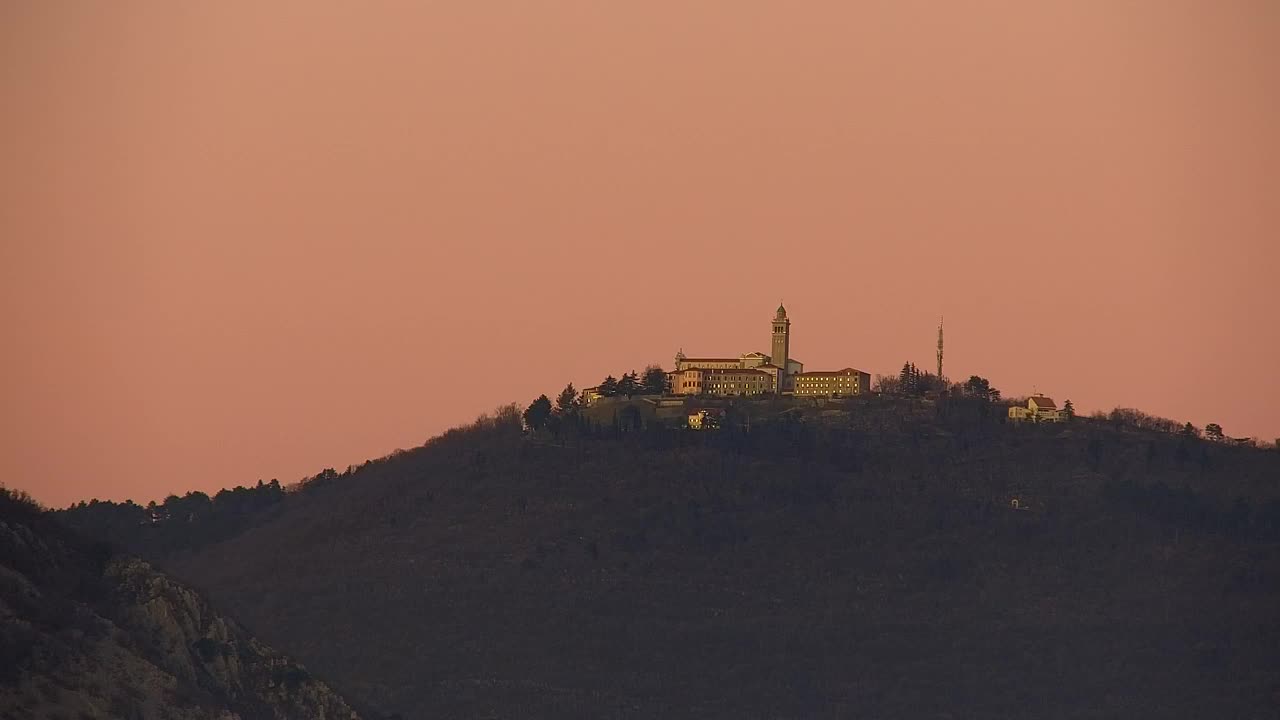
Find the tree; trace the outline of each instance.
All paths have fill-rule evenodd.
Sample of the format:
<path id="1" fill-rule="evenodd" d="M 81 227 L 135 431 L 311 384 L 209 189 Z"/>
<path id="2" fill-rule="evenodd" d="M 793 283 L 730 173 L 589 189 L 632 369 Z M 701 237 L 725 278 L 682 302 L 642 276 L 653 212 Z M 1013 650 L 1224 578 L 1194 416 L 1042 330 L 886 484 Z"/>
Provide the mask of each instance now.
<path id="1" fill-rule="evenodd" d="M 1200 432 L 1191 422 L 1185 423 L 1180 432 L 1182 436 L 1190 438 L 1197 438 L 1200 436 Z"/>
<path id="2" fill-rule="evenodd" d="M 661 395 L 667 392 L 667 373 L 662 368 L 656 365 L 650 365 L 645 368 L 640 380 L 641 394 L 650 395 Z"/>
<path id="3" fill-rule="evenodd" d="M 1001 400 L 1001 394 L 999 390 L 991 386 L 988 380 L 979 376 L 973 375 L 962 386 L 963 391 L 966 395 L 994 402 Z"/>
<path id="4" fill-rule="evenodd" d="M 990 384 L 987 379 L 974 375 L 969 378 L 964 384 L 965 391 L 967 395 L 989 399 L 991 390 Z"/>
<path id="5" fill-rule="evenodd" d="M 940 392 L 946 388 L 941 379 L 936 375 L 927 371 L 921 371 L 913 366 L 915 373 L 915 395 L 922 396 L 932 392 Z"/>
<path id="6" fill-rule="evenodd" d="M 898 377 L 899 390 L 902 394 L 914 396 L 922 396 L 935 387 L 941 389 L 940 380 L 928 372 L 922 372 L 912 363 L 908 362 L 903 365 Z"/>
<path id="7" fill-rule="evenodd" d="M 545 427 L 552 413 L 552 408 L 550 399 L 544 394 L 535 399 L 524 412 L 523 416 L 525 424 L 530 430 L 537 431 Z"/>
<path id="8" fill-rule="evenodd" d="M 901 382 L 899 376 L 889 375 L 876 375 L 873 387 L 875 392 L 883 394 L 899 394 L 901 387 Z"/>
<path id="9" fill-rule="evenodd" d="M 599 392 L 602 397 L 616 397 L 619 393 L 619 381 L 610 374 L 601 382 L 598 388 Z"/>
<path id="10" fill-rule="evenodd" d="M 1067 399 L 1064 403 L 1063 408 L 1064 413 L 1068 419 L 1073 419 L 1075 416 L 1074 406 L 1071 400 Z"/>
<path id="11" fill-rule="evenodd" d="M 640 387 L 637 374 L 633 370 L 631 372 L 624 374 L 618 384 L 618 394 L 622 395 L 629 399 L 638 393 Z"/>
<path id="12" fill-rule="evenodd" d="M 1222 441 L 1224 438 L 1223 428 L 1217 423 L 1210 423 L 1205 426 L 1204 432 L 1205 436 L 1211 440 L 1218 441 Z"/>
<path id="13" fill-rule="evenodd" d="M 556 412 L 559 414 L 570 414 L 574 412 L 578 409 L 578 394 L 572 383 L 569 383 L 559 395 L 556 401 Z"/>

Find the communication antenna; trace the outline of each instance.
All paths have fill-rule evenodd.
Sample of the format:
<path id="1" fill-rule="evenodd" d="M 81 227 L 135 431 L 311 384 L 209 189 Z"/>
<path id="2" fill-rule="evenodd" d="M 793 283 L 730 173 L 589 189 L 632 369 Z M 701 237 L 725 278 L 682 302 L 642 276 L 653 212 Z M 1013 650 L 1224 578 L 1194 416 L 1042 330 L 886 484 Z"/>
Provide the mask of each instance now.
<path id="1" fill-rule="evenodd" d="M 937 353 L 937 375 L 940 383 L 943 376 L 943 350 L 944 346 L 943 327 L 943 319 L 940 315 L 940 320 L 938 328 Z"/>

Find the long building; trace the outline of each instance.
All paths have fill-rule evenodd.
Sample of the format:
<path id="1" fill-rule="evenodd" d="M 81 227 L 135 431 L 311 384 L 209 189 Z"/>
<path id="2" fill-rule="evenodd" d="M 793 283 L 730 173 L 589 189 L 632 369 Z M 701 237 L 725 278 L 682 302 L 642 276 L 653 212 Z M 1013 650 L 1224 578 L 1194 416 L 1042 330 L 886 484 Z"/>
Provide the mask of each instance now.
<path id="1" fill-rule="evenodd" d="M 793 378 L 795 396 L 820 397 L 837 397 L 859 395 L 870 391 L 871 378 L 869 374 L 852 368 L 847 368 L 837 371 L 816 371 L 800 373 Z"/>

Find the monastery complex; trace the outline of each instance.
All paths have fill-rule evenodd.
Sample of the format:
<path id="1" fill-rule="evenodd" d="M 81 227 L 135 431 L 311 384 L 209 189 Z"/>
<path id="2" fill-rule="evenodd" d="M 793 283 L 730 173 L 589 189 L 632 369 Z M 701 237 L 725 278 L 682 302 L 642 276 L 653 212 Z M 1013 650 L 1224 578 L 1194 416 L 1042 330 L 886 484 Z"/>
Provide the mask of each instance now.
<path id="1" fill-rule="evenodd" d="M 732 396 L 774 394 L 815 397 L 844 397 L 870 392 L 871 376 L 867 373 L 851 368 L 833 371 L 805 371 L 802 363 L 790 356 L 791 322 L 784 307 L 780 304 L 771 323 L 771 353 L 750 352 L 734 357 L 688 357 L 681 350 L 675 357 L 675 369 L 668 373 L 669 391 L 675 395 L 703 395 Z"/>

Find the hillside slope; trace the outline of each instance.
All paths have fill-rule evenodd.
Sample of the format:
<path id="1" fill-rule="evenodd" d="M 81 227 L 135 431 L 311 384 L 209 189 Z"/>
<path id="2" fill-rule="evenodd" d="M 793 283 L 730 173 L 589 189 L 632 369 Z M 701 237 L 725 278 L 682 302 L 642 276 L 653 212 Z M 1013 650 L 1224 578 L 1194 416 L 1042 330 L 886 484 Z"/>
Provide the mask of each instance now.
<path id="1" fill-rule="evenodd" d="M 0 489 L 0 718 L 7 720 L 64 719 L 68 720 L 172 718 L 176 720 L 293 719 L 347 720 L 358 717 L 344 701 L 300 665 L 262 645 L 232 621 L 214 612 L 196 593 L 151 568 L 145 561 L 114 554 L 71 536 L 40 511 Z"/>
<path id="2" fill-rule="evenodd" d="M 292 494 L 282 509 L 235 537 L 156 558 L 236 612 L 250 627 L 381 712 L 444 717 L 1272 717 L 1280 688 L 1280 455 L 1085 423 L 1049 428 L 1010 428 L 980 405 L 865 405 L 777 418 L 745 432 L 663 432 L 550 439 L 525 437 L 508 422 L 483 423 Z"/>

